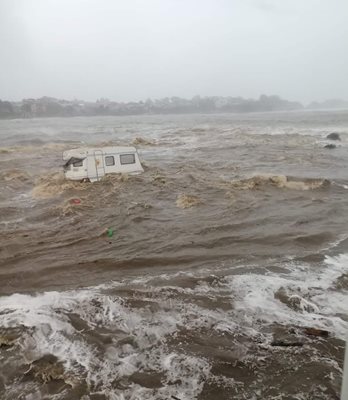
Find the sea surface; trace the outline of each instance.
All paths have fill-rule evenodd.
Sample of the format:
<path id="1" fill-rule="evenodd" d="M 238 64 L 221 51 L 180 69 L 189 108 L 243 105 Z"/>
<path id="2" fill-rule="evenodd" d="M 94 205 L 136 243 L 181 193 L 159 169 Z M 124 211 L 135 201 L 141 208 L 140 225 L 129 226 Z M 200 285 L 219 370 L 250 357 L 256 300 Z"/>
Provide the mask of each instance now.
<path id="1" fill-rule="evenodd" d="M 346 332 L 348 323 L 348 111 L 243 114 L 28 119 L 0 121 L 0 398 L 4 400 L 120 400 L 169 399 L 190 400 L 259 399 L 288 400 L 339 399 Z M 66 181 L 62 171 L 62 152 L 70 148 L 108 145 L 136 145 L 145 170 L 141 175 L 111 175 L 94 184 Z M 332 132 L 340 133 L 340 142 L 325 139 Z M 105 234 L 108 228 L 114 232 L 111 238 Z M 337 145 L 334 149 L 324 148 L 329 143 Z"/>

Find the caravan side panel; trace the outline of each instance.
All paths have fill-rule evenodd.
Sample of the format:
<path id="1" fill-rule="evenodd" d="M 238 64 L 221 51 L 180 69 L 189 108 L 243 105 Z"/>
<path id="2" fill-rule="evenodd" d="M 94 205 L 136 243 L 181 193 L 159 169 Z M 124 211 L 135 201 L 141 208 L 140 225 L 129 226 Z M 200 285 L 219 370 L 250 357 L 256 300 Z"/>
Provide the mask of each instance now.
<path id="1" fill-rule="evenodd" d="M 88 172 L 87 170 L 88 177 L 92 182 L 100 180 L 105 174 L 104 152 L 103 151 L 99 149 L 95 149 L 88 152 L 88 157 L 87 155 L 88 163 Z"/>
<path id="2" fill-rule="evenodd" d="M 105 173 L 134 173 L 143 172 L 143 169 L 140 163 L 139 157 L 137 152 L 128 152 L 124 153 L 119 153 L 105 154 Z"/>

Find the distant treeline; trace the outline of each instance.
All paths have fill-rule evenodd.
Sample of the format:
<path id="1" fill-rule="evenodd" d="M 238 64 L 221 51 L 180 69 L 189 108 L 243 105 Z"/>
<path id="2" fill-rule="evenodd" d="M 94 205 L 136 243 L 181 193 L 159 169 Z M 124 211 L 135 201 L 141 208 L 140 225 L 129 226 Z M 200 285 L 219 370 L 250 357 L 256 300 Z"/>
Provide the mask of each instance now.
<path id="1" fill-rule="evenodd" d="M 177 97 L 166 98 L 154 100 L 150 99 L 144 101 L 123 103 L 111 101 L 103 98 L 93 102 L 88 102 L 80 100 L 62 100 L 50 97 L 44 97 L 36 99 L 24 99 L 19 102 L 0 101 L 0 118 L 21 118 L 44 117 L 69 117 L 73 116 L 130 115 L 155 114 L 211 113 L 239 113 L 256 112 L 279 111 L 300 110 L 305 107 L 300 103 L 284 100 L 277 96 L 271 96 L 261 95 L 259 99 L 245 99 L 241 97 L 221 97 L 217 96 L 207 97 L 196 96 L 191 99 L 185 99 Z M 329 100 L 322 103 L 311 103 L 307 108 L 314 109 L 337 108 L 348 108 L 348 103 L 341 100 Z"/>

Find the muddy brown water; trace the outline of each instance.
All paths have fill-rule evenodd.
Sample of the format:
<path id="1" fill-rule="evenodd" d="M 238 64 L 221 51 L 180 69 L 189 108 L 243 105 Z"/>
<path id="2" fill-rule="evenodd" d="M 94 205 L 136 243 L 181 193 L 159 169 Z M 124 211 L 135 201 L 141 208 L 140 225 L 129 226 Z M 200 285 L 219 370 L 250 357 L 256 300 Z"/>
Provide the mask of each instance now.
<path id="1" fill-rule="evenodd" d="M 0 121 L 0 399 L 134 400 L 139 399 L 339 399 L 345 336 L 348 326 L 348 203 L 348 111 L 226 115 L 206 115 L 41 119 Z M 94 184 L 65 181 L 62 172 L 62 151 L 75 147 L 113 145 L 137 145 L 146 172 L 138 176 L 111 175 Z M 305 327 L 327 330 L 329 337 L 307 335 Z M 325 138 L 331 132 L 338 132 L 342 140 L 333 142 Z M 112 238 L 104 234 L 107 228 L 114 229 Z M 331 143 L 337 146 L 333 149 L 324 148 Z M 80 205 L 70 201 L 79 198 Z"/>

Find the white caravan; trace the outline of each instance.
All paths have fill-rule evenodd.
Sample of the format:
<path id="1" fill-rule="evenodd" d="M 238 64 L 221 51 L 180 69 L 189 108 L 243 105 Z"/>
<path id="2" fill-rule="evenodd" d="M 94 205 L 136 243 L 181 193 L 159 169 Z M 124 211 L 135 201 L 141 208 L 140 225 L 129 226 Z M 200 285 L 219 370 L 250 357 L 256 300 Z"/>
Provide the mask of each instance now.
<path id="1" fill-rule="evenodd" d="M 132 147 L 117 147 L 89 148 L 85 148 L 73 149 L 63 152 L 63 160 L 67 162 L 64 165 L 64 171 L 66 179 L 83 181 L 84 180 L 88 180 L 92 182 L 98 181 L 107 174 L 112 173 L 128 173 L 133 174 L 140 173 L 144 171 L 141 165 L 136 148 Z"/>

